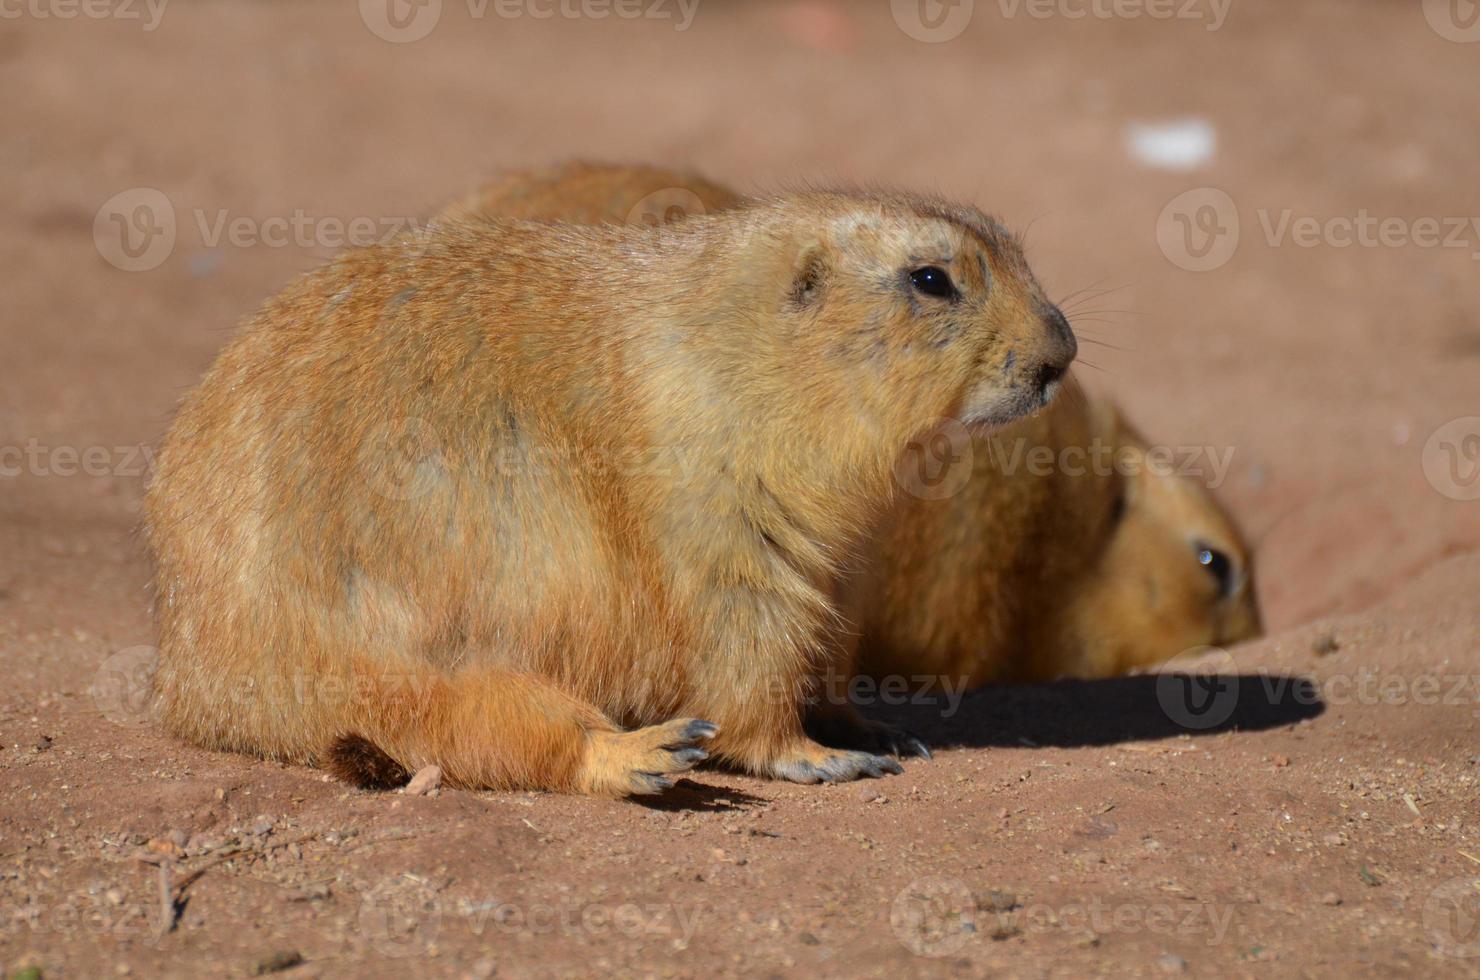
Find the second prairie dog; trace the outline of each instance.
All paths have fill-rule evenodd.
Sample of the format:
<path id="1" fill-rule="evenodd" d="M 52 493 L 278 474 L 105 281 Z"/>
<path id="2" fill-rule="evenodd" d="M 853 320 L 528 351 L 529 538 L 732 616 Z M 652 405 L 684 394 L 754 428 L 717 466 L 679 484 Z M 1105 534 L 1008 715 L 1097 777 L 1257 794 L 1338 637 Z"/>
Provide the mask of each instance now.
<path id="1" fill-rule="evenodd" d="M 328 767 L 365 784 L 437 763 L 451 785 L 616 795 L 658 792 L 707 755 L 748 772 L 809 783 L 900 771 L 891 758 L 813 741 L 802 729 L 807 694 L 854 656 L 832 595 L 842 564 L 891 498 L 893 464 L 908 442 L 945 415 L 1009 422 L 1049 400 L 1076 350 L 1073 334 L 1032 277 L 1014 238 L 976 210 L 908 196 L 817 192 L 788 195 L 668 226 L 645 228 L 449 219 L 421 233 L 347 253 L 291 284 L 242 329 L 185 401 L 161 448 L 145 504 L 162 656 L 156 683 L 167 728 L 196 744 Z"/>
<path id="2" fill-rule="evenodd" d="M 1035 416 L 993 432 L 956 430 L 944 449 L 959 456 L 970 472 L 936 472 L 931 477 L 954 485 L 940 500 L 908 486 L 880 524 L 849 603 L 861 632 L 861 668 L 874 676 L 934 676 L 973 686 L 989 681 L 1106 677 L 1150 667 L 1199 646 L 1229 644 L 1258 635 L 1260 619 L 1253 590 L 1249 549 L 1232 521 L 1205 487 L 1147 464 L 1147 444 L 1109 401 L 1075 390 Z M 448 210 L 457 213 L 600 222 L 645 220 L 671 206 L 699 213 L 741 205 L 741 195 L 696 175 L 654 167 L 571 163 L 551 169 L 500 174 Z M 899 465 L 906 482 L 914 465 L 933 466 L 936 437 L 914 444 Z M 1039 446 L 1049 449 L 1056 464 L 1044 473 L 1028 461 Z M 1089 464 L 1094 447 L 1102 449 L 1100 465 Z"/>

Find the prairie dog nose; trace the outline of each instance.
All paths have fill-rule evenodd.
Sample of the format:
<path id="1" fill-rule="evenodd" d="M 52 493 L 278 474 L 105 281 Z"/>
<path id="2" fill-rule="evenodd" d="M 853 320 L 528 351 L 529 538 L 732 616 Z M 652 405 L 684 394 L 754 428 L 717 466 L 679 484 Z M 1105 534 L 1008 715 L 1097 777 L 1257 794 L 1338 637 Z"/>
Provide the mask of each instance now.
<path id="1" fill-rule="evenodd" d="M 1050 359 L 1061 364 L 1061 372 L 1077 356 L 1077 340 L 1065 316 L 1056 306 L 1049 305 L 1043 313 L 1042 317 L 1052 340 L 1059 348 Z"/>

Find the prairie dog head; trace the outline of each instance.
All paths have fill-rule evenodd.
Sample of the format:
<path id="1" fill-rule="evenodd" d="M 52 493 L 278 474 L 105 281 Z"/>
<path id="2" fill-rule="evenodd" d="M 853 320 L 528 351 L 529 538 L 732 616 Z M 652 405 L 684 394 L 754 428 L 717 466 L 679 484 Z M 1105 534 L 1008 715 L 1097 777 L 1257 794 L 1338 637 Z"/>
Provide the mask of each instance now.
<path id="1" fill-rule="evenodd" d="M 1048 301 L 1028 267 L 1017 240 L 994 221 L 973 209 L 907 197 L 840 194 L 807 194 L 755 204 L 736 213 L 752 231 L 742 259 L 743 292 L 765 309 L 781 338 L 772 346 L 784 363 L 768 364 L 767 370 L 799 373 L 805 385 L 860 405 L 864 416 L 903 426 L 949 416 L 969 423 L 1006 424 L 1050 402 L 1078 348 L 1064 315 Z"/>
<path id="2" fill-rule="evenodd" d="M 1260 635 L 1262 622 L 1253 588 L 1250 549 L 1208 489 L 1164 466 L 1150 464 L 1147 442 L 1107 403 L 1093 406 L 1095 437 L 1109 441 L 1121 463 L 1104 479 L 1099 533 L 1090 538 L 1089 572 L 1071 593 L 1058 646 L 1065 661 L 1053 673 L 1082 677 L 1111 676 L 1157 665 L 1185 651 L 1206 645 L 1227 645 Z"/>

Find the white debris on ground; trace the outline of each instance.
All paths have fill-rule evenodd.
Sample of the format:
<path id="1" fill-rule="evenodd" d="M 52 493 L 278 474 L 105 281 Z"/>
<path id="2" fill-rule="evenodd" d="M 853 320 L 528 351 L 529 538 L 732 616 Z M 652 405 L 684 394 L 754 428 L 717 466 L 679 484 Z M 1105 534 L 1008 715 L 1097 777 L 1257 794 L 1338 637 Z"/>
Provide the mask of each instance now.
<path id="1" fill-rule="evenodd" d="M 1130 154 L 1138 161 L 1154 168 L 1185 171 L 1195 169 L 1211 160 L 1216 149 L 1216 131 L 1210 122 L 1198 117 L 1155 123 L 1132 123 L 1127 127 L 1125 137 Z"/>

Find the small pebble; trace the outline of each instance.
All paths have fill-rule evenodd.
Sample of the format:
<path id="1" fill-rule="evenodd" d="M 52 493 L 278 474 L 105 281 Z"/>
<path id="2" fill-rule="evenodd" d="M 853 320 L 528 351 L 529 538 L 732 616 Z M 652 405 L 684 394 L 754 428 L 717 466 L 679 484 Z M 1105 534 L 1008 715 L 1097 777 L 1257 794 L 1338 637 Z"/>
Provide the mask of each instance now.
<path id="1" fill-rule="evenodd" d="M 1170 974 L 1184 973 L 1188 967 L 1187 961 L 1182 957 L 1172 954 L 1162 954 L 1157 961 L 1157 965 L 1162 972 Z"/>
<path id="2" fill-rule="evenodd" d="M 1312 644 L 1312 652 L 1318 656 L 1328 655 L 1340 649 L 1340 645 L 1333 633 L 1325 632 L 1316 637 Z"/>
<path id="3" fill-rule="evenodd" d="M 303 963 L 304 959 L 301 953 L 296 950 L 278 950 L 258 960 L 252 970 L 252 975 L 259 976 L 279 972 L 290 969 Z"/>
<path id="4" fill-rule="evenodd" d="M 1333 892 L 1326 892 L 1320 899 L 1321 904 L 1334 907 L 1339 906 L 1343 904 L 1343 900 L 1340 896 Z"/>
<path id="5" fill-rule="evenodd" d="M 289 896 L 288 900 L 294 902 L 316 901 L 328 898 L 331 893 L 330 886 L 326 883 L 320 882 L 305 886 Z"/>
<path id="6" fill-rule="evenodd" d="M 417 796 L 431 796 L 436 795 L 440 788 L 442 777 L 442 771 L 438 765 L 428 765 L 417 772 L 406 786 L 404 791 L 406 795 Z"/>
<path id="7" fill-rule="evenodd" d="M 996 913 L 1003 913 L 1011 911 L 1019 907 L 1018 897 L 1013 893 L 1001 890 L 989 890 L 976 896 L 976 905 L 979 910 Z"/>
<path id="8" fill-rule="evenodd" d="M 1020 927 L 1003 916 L 997 920 L 988 931 L 988 937 L 993 941 L 1003 941 L 1020 935 L 1022 931 Z"/>

